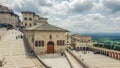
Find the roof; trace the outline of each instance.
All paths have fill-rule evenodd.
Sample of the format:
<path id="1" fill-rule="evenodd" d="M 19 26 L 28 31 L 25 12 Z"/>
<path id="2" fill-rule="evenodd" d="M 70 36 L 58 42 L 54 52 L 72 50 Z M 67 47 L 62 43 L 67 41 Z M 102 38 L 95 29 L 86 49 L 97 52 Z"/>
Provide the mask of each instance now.
<path id="1" fill-rule="evenodd" d="M 24 11 L 20 13 L 25 13 L 36 14 L 34 12 L 28 11 Z"/>
<path id="2" fill-rule="evenodd" d="M 38 31 L 60 31 L 69 32 L 69 31 L 62 28 L 57 27 L 47 23 L 45 23 L 45 24 L 33 26 L 33 27 L 26 28 L 25 30 L 29 30 Z"/>

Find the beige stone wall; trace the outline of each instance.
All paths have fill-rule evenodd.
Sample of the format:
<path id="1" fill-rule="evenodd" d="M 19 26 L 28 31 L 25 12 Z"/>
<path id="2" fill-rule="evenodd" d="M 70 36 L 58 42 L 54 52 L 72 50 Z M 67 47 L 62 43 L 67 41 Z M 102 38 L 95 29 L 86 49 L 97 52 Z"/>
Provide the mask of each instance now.
<path id="1" fill-rule="evenodd" d="M 12 26 L 16 26 L 19 21 L 19 17 L 13 14 L 9 13 L 4 13 L 0 12 L 0 23 L 8 23 L 14 25 Z"/>
<path id="2" fill-rule="evenodd" d="M 74 42 L 76 43 L 76 47 L 75 45 L 76 49 L 78 47 L 83 47 L 92 46 L 93 44 L 93 42 L 87 42 L 89 43 L 81 42 Z"/>
<path id="3" fill-rule="evenodd" d="M 71 43 L 75 44 L 75 47 L 83 47 L 92 46 L 93 45 L 92 38 L 93 37 L 87 36 L 81 36 L 77 34 L 75 35 L 74 35 L 72 39 L 74 40 L 72 40 L 73 42 Z"/>
<path id="4" fill-rule="evenodd" d="M 35 25 L 38 24 L 43 23 L 47 23 L 48 18 L 39 17 L 38 15 L 34 15 L 36 14 L 32 12 L 22 12 L 23 18 L 23 25 L 26 27 L 31 27 Z M 32 20 L 29 20 L 29 18 L 32 18 Z M 24 19 L 27 18 L 27 20 Z M 27 24 L 27 26 L 24 25 Z M 31 26 L 30 25 L 31 23 Z"/>
<path id="5" fill-rule="evenodd" d="M 37 32 L 36 30 L 35 35 L 35 40 L 44 40 L 44 50 L 43 48 L 44 51 L 42 52 L 47 52 L 47 43 L 50 41 L 54 42 L 54 48 L 55 50 L 53 51 L 58 52 L 59 52 L 63 50 L 66 46 L 65 45 L 59 46 L 57 46 L 57 40 L 65 40 L 66 42 L 65 32 Z M 41 48 L 39 47 L 34 47 L 38 50 L 35 51 L 38 53 L 41 51 L 37 48 Z M 52 39 L 50 39 L 50 37 L 48 36 L 52 35 Z"/>
<path id="6" fill-rule="evenodd" d="M 28 38 L 31 45 L 31 46 L 35 52 L 39 54 L 40 53 L 47 53 L 47 43 L 50 41 L 54 42 L 54 52 L 57 53 L 55 52 L 60 52 L 65 49 L 65 48 L 70 46 L 71 40 L 70 42 L 70 37 L 69 39 L 65 36 L 69 33 L 67 32 L 56 32 L 42 31 L 34 31 L 34 42 L 33 46 L 31 41 L 30 41 L 32 37 L 30 36 L 33 35 L 33 30 L 32 32 L 30 31 L 25 31 L 25 33 Z M 38 40 L 43 40 L 44 42 L 44 47 L 40 46 L 42 47 L 36 47 L 35 45 L 35 41 L 40 41 Z M 65 40 L 65 45 L 57 46 L 57 40 Z M 52 39 L 50 39 L 50 35 L 52 35 Z M 69 41 L 69 43 L 66 42 Z"/>
<path id="7" fill-rule="evenodd" d="M 32 27 L 34 24 L 33 23 L 34 17 L 34 13 L 22 13 L 23 16 L 23 25 L 26 27 L 30 27 L 30 23 Z M 32 20 L 29 20 L 30 17 Z M 27 20 L 24 19 L 25 18 L 27 18 Z M 27 26 L 24 25 L 27 24 Z"/>
<path id="8" fill-rule="evenodd" d="M 14 12 L 12 10 L 5 6 L 0 5 L 0 23 L 4 23 L 11 24 L 15 27 L 19 22 L 20 21 L 18 15 L 14 14 Z"/>

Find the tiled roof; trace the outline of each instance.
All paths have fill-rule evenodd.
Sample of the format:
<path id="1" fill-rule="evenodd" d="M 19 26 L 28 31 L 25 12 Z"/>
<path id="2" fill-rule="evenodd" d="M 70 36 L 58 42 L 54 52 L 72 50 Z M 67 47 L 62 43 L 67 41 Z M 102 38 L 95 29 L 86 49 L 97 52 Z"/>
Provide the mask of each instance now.
<path id="1" fill-rule="evenodd" d="M 43 24 L 38 26 L 38 25 L 33 27 L 27 28 L 25 29 L 28 30 L 32 30 L 45 31 L 69 31 L 62 28 L 57 27 L 47 23 L 45 24 Z"/>

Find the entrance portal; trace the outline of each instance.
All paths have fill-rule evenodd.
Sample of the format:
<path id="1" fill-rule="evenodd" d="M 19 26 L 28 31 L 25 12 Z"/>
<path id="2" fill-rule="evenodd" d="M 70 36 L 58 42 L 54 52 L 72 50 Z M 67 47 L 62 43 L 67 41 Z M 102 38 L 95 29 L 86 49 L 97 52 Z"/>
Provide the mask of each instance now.
<path id="1" fill-rule="evenodd" d="M 50 40 L 47 44 L 47 53 L 54 53 L 54 43 L 51 41 Z"/>

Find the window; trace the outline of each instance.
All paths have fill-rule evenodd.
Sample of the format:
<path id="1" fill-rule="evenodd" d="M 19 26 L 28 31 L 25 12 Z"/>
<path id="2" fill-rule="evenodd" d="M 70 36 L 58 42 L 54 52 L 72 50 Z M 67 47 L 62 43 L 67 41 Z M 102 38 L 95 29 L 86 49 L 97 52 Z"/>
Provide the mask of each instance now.
<path id="1" fill-rule="evenodd" d="M 35 41 L 35 46 L 38 47 L 38 41 Z"/>
<path id="2" fill-rule="evenodd" d="M 31 28 L 31 24 L 30 22 L 30 26 Z"/>
<path id="3" fill-rule="evenodd" d="M 64 40 L 57 40 L 57 45 L 60 46 L 65 44 Z"/>
<path id="4" fill-rule="evenodd" d="M 35 46 L 38 47 L 43 47 L 44 45 L 44 41 L 40 40 L 42 41 L 35 41 Z"/>
<path id="5" fill-rule="evenodd" d="M 41 46 L 39 47 L 44 46 L 44 41 L 39 41 L 39 46 Z"/>
<path id="6" fill-rule="evenodd" d="M 25 23 L 25 26 L 27 26 L 27 23 Z"/>
<path id="7" fill-rule="evenodd" d="M 29 18 L 30 22 L 32 19 L 33 18 Z"/>
<path id="8" fill-rule="evenodd" d="M 52 39 L 52 35 L 50 35 L 50 39 Z"/>
<path id="9" fill-rule="evenodd" d="M 66 42 L 69 43 L 69 41 Z"/>
<path id="10" fill-rule="evenodd" d="M 27 20 L 26 16 L 24 19 L 25 20 Z"/>

